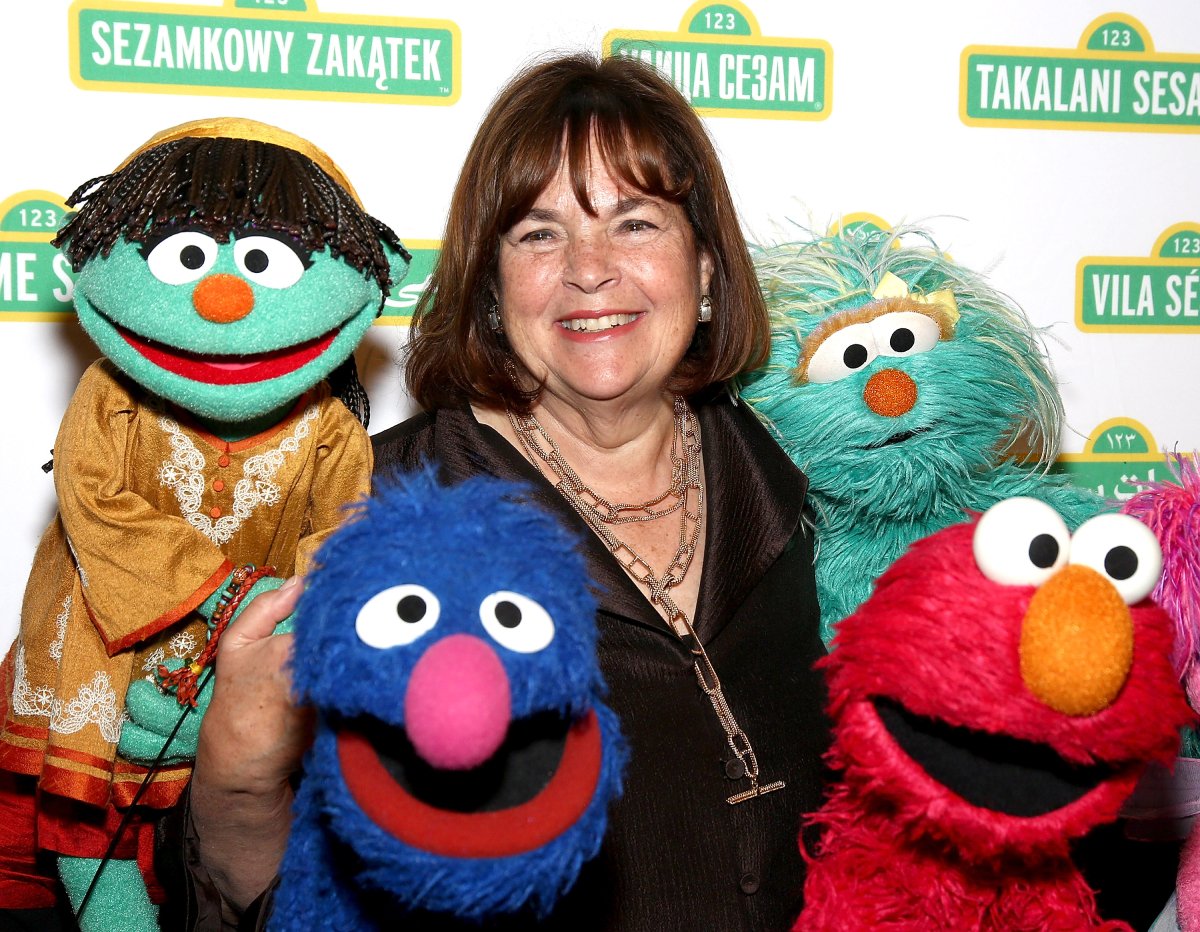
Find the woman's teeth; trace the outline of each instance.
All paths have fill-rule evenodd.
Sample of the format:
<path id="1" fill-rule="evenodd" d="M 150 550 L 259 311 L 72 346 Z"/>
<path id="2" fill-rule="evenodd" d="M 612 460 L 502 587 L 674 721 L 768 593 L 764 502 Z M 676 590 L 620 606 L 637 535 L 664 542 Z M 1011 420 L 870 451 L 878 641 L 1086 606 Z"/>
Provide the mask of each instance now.
<path id="1" fill-rule="evenodd" d="M 614 328 L 632 322 L 638 315 L 631 313 L 624 313 L 601 316 L 596 318 L 579 318 L 564 320 L 559 323 L 566 329 L 578 332 L 595 332 Z"/>

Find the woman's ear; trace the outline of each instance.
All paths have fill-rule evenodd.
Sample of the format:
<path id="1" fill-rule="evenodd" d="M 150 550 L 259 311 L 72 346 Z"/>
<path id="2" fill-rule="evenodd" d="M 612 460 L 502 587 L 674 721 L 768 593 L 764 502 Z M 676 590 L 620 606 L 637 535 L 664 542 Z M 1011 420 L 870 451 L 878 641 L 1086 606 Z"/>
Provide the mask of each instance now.
<path id="1" fill-rule="evenodd" d="M 709 295 L 710 291 L 711 281 L 714 269 L 714 262 L 711 253 L 703 249 L 699 253 L 700 293 L 703 295 Z"/>

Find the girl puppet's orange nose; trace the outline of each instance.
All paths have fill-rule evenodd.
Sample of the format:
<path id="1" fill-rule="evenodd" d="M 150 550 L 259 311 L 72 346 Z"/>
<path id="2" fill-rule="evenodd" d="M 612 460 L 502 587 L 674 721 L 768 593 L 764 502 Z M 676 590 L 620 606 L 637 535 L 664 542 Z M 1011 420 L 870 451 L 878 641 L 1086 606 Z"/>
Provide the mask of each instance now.
<path id="1" fill-rule="evenodd" d="M 252 290 L 247 282 L 238 276 L 227 274 L 217 274 L 205 278 L 194 289 L 192 298 L 193 304 L 198 314 L 205 319 L 215 323 L 231 323 L 241 319 L 251 312 L 254 305 L 254 298 Z"/>
<path id="2" fill-rule="evenodd" d="M 894 369 L 883 369 L 873 374 L 866 383 L 863 393 L 864 401 L 873 412 L 886 417 L 899 417 L 910 411 L 915 405 L 917 398 L 917 385 L 907 373 Z"/>

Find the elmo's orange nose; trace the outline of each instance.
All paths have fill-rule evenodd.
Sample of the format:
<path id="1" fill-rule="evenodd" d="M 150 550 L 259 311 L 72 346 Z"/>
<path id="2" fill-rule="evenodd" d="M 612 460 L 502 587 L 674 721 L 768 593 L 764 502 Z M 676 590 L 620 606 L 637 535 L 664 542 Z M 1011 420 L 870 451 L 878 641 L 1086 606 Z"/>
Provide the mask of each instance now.
<path id="1" fill-rule="evenodd" d="M 864 401 L 873 412 L 886 417 L 899 417 L 910 411 L 915 405 L 917 398 L 917 386 L 913 379 L 903 371 L 892 369 L 885 369 L 877 372 L 870 377 L 864 388 L 863 395 Z"/>
<path id="2" fill-rule="evenodd" d="M 1096 571 L 1080 565 L 1068 565 L 1039 588 L 1032 598 L 1024 616 L 1019 646 L 1021 675 L 1028 688 L 1044 704 L 1067 715 L 1086 716 L 1101 711 L 1114 702 L 1130 673 L 1133 651 L 1133 627 L 1130 611 L 1114 587 Z"/>
<path id="3" fill-rule="evenodd" d="M 254 298 L 252 290 L 247 282 L 238 276 L 227 274 L 216 274 L 203 279 L 194 289 L 192 298 L 194 307 L 199 315 L 205 319 L 215 323 L 230 323 L 241 319 L 251 312 L 254 305 Z"/>

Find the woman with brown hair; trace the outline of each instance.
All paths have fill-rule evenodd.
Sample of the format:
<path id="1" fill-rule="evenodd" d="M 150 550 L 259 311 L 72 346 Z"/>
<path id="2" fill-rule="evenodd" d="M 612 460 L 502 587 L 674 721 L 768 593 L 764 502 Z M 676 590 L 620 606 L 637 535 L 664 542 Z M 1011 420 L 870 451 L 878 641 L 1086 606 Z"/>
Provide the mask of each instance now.
<path id="1" fill-rule="evenodd" d="M 424 412 L 375 438 L 377 471 L 387 473 L 435 462 L 446 482 L 484 473 L 532 485 L 540 501 L 586 535 L 585 557 L 600 591 L 600 659 L 631 755 L 623 796 L 612 809 L 606 843 L 547 922 L 545 928 L 755 930 L 786 928 L 798 913 L 805 869 L 795 841 L 802 814 L 820 806 L 826 731 L 823 684 L 812 663 L 823 654 L 812 571 L 813 549 L 803 516 L 806 481 L 725 383 L 766 359 L 767 317 L 719 161 L 700 119 L 670 83 L 636 60 L 572 55 L 535 64 L 513 78 L 490 108 L 467 157 L 451 203 L 439 264 L 415 317 L 406 370 L 407 387 Z M 216 689 L 202 732 L 192 796 L 197 878 L 234 910 L 249 905 L 268 884 L 282 854 L 293 775 L 303 743 L 303 714 L 286 702 L 285 643 L 265 638 L 273 613 L 288 611 L 299 585 L 239 621 L 242 636 L 223 642 Z"/>

